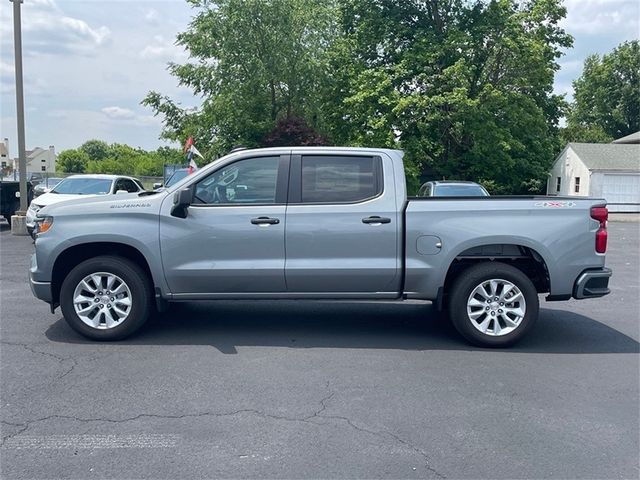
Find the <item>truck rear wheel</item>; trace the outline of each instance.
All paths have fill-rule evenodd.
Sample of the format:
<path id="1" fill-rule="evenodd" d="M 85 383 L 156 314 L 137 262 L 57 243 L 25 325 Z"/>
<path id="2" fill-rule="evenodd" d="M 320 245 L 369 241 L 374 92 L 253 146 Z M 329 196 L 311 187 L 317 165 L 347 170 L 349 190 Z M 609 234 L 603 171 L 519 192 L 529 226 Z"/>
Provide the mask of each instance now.
<path id="1" fill-rule="evenodd" d="M 475 345 L 486 347 L 504 347 L 512 345 L 522 338 L 530 329 L 538 318 L 539 304 L 536 288 L 527 276 L 515 267 L 500 262 L 486 262 L 475 265 L 464 271 L 453 284 L 449 304 L 449 315 L 454 326 L 463 337 Z"/>
<path id="2" fill-rule="evenodd" d="M 152 289 L 149 278 L 139 266 L 129 260 L 115 256 L 100 256 L 85 261 L 76 266 L 63 281 L 60 293 L 60 304 L 65 320 L 75 331 L 90 339 L 105 341 L 120 340 L 134 333 L 144 324 L 152 310 Z"/>

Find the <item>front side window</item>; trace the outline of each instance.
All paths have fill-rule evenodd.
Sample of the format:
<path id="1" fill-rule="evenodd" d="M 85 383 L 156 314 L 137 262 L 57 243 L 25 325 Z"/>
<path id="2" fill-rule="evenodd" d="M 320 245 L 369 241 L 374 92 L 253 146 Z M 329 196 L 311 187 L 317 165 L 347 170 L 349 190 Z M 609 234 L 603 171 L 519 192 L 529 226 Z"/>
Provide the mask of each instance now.
<path id="1" fill-rule="evenodd" d="M 360 157 L 314 156 L 302 156 L 302 174 L 301 199 L 303 203 L 351 203 L 365 200 L 376 196 L 382 191 L 380 158 L 374 157 Z"/>
<path id="2" fill-rule="evenodd" d="M 123 179 L 119 179 L 116 183 L 115 191 L 124 190 L 130 193 L 133 193 L 138 191 L 139 189 L 135 182 L 129 179 L 121 178 Z"/>
<path id="3" fill-rule="evenodd" d="M 216 171 L 197 183 L 195 188 L 194 203 L 199 204 L 235 204 L 239 205 L 248 204 L 271 204 L 276 203 L 276 191 L 278 172 L 279 157 L 258 157 L 260 158 L 245 159 L 228 165 Z"/>

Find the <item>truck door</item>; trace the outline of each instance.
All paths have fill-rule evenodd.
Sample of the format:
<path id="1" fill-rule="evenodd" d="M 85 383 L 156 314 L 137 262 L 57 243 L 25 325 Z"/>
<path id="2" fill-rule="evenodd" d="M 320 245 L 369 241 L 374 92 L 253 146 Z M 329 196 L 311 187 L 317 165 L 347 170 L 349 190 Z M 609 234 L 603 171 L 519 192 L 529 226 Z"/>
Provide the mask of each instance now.
<path id="1" fill-rule="evenodd" d="M 359 297 L 371 294 L 397 293 L 400 288 L 398 218 L 401 206 L 396 204 L 396 194 L 391 159 L 376 155 L 346 154 L 317 154 L 292 155 L 285 235 L 286 255 L 285 272 L 288 292 L 333 293 Z"/>
<path id="2" fill-rule="evenodd" d="M 172 198 L 168 197 L 163 203 L 160 221 L 160 244 L 166 280 L 173 294 L 201 294 L 202 298 L 209 294 L 285 292 L 284 263 L 285 258 L 284 243 L 285 219 L 289 155 L 273 155 L 240 159 L 217 169 L 194 184 L 194 199 L 186 218 L 177 218 L 170 215 Z"/>

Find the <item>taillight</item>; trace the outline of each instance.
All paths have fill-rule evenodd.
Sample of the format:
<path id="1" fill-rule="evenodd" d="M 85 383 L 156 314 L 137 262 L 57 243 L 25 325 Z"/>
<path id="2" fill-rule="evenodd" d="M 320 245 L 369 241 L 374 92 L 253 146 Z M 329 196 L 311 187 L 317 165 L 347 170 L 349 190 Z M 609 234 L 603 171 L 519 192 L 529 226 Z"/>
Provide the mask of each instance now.
<path id="1" fill-rule="evenodd" d="M 600 225 L 596 233 L 595 244 L 595 249 L 597 253 L 602 253 L 602 254 L 606 252 L 608 235 L 607 231 L 608 209 L 605 207 L 592 207 L 590 214 L 592 218 L 600 223 Z"/>

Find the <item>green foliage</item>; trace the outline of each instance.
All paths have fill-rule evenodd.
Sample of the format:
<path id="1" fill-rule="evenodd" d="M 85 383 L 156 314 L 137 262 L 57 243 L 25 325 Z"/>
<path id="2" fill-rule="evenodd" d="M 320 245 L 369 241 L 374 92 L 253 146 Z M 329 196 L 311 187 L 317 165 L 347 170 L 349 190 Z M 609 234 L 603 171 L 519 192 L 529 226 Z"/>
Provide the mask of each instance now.
<path id="1" fill-rule="evenodd" d="M 552 94 L 553 79 L 561 49 L 571 45 L 571 38 L 557 25 L 566 12 L 557 0 L 467 2 L 462 0 L 443 2 L 347 0 L 341 4 L 345 37 L 335 48 L 329 82 L 337 86 L 329 89 L 329 108 L 340 113 L 335 129 L 346 142 L 391 146 L 395 143 L 405 150 L 408 171 L 423 178 L 443 178 L 493 181 L 505 193 L 527 193 L 541 184 L 559 143 L 557 126 L 565 105 L 562 98 Z M 411 191 L 418 182 L 415 176 L 409 179 Z M 342 99 L 335 93 L 337 89 L 347 92 Z"/>
<path id="2" fill-rule="evenodd" d="M 177 42 L 189 52 L 191 61 L 183 65 L 170 64 L 171 73 L 203 99 L 200 108 L 187 110 L 158 92 L 150 92 L 142 102 L 164 118 L 163 138 L 182 141 L 192 134 L 199 149 L 211 157 L 229 150 L 233 145 L 258 146 L 265 144 L 279 122 L 298 117 L 333 144 L 404 149 L 409 192 L 414 192 L 422 179 L 446 178 L 490 181 L 494 193 L 528 193 L 539 190 L 561 141 L 557 124 L 567 108 L 563 98 L 553 94 L 553 80 L 562 50 L 572 45 L 572 38 L 558 25 L 567 12 L 559 0 L 530 0 L 442 1 L 332 0 L 324 3 L 313 0 L 189 0 L 196 13 L 187 31 L 178 35 Z"/>
<path id="3" fill-rule="evenodd" d="M 314 128 L 318 123 L 322 112 L 319 105 L 317 92 L 323 77 L 322 57 L 333 37 L 335 16 L 333 2 L 319 2 L 315 0 L 221 0 L 214 2 L 206 0 L 189 0 L 196 12 L 188 30 L 178 35 L 177 42 L 189 52 L 192 62 L 183 65 L 171 64 L 169 68 L 182 85 L 190 86 L 195 93 L 203 97 L 203 105 L 197 110 L 182 109 L 172 101 L 156 92 L 150 92 L 142 102 L 163 116 L 165 125 L 163 137 L 182 141 L 191 134 L 202 153 L 224 153 L 237 144 L 253 147 L 260 145 L 267 134 L 274 129 L 278 119 L 302 115 Z"/>
<path id="4" fill-rule="evenodd" d="M 104 159 L 109 156 L 109 146 L 106 142 L 96 139 L 92 139 L 87 141 L 80 146 L 79 149 L 87 154 L 90 160 L 99 161 Z"/>
<path id="5" fill-rule="evenodd" d="M 77 149 L 69 149 L 60 152 L 57 156 L 56 163 L 56 170 L 65 173 L 84 173 L 87 168 L 87 164 L 89 163 L 89 157 L 84 151 Z"/>
<path id="6" fill-rule="evenodd" d="M 620 45 L 610 53 L 602 56 L 592 55 L 586 59 L 581 77 L 573 82 L 575 100 L 569 112 L 565 137 L 571 141 L 598 141 L 607 142 L 630 134 L 640 130 L 640 41 L 634 40 Z"/>
<path id="7" fill-rule="evenodd" d="M 572 121 L 565 127 L 560 130 L 560 135 L 563 144 L 571 142 L 596 143 L 609 143 L 615 139 L 612 136 L 608 135 L 600 125 L 594 124 L 587 125 L 576 123 Z"/>
<path id="8" fill-rule="evenodd" d="M 127 145 L 114 143 L 109 145 L 105 142 L 98 140 L 92 140 L 83 144 L 80 148 L 72 150 L 65 150 L 58 155 L 58 171 L 72 173 L 115 174 L 145 176 L 163 176 L 163 164 L 176 164 L 180 165 L 185 163 L 185 158 L 180 149 L 168 147 L 160 147 L 155 151 L 147 151 L 131 147 Z M 90 150 L 94 156 L 89 155 Z"/>

